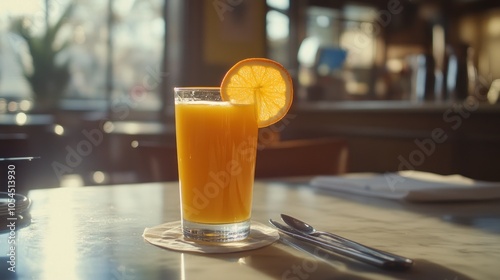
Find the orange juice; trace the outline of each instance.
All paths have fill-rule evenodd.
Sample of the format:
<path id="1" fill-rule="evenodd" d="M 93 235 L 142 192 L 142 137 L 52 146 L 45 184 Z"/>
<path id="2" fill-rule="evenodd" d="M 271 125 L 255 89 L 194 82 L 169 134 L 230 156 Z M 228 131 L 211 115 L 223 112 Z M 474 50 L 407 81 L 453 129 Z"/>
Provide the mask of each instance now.
<path id="1" fill-rule="evenodd" d="M 176 132 L 177 150 L 181 196 L 182 215 L 184 220 L 197 223 L 216 224 L 234 223 L 249 220 L 251 212 L 252 197 L 258 129 L 255 109 L 254 105 L 238 105 L 220 101 L 188 101 L 175 103 Z"/>

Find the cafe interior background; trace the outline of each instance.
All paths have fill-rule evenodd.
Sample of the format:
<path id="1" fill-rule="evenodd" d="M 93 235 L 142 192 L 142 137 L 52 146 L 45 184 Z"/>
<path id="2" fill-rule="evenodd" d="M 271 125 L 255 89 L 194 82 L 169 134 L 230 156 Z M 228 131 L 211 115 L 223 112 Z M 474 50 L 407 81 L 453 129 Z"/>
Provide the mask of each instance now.
<path id="1" fill-rule="evenodd" d="M 228 69 L 239 60 L 249 57 L 267 57 L 284 64 L 294 80 L 294 104 L 286 118 L 280 123 L 260 132 L 261 142 L 281 142 L 299 139 L 334 138 L 343 140 L 348 146 L 347 172 L 389 172 L 410 169 L 446 174 L 461 174 L 475 179 L 500 181 L 500 108 L 498 101 L 500 86 L 500 2 L 484 0 L 380 0 L 375 1 L 279 0 L 256 1 L 240 0 L 35 0 L 27 1 L 1 0 L 0 10 L 0 157 L 35 157 L 31 160 L 11 161 L 17 165 L 18 188 L 20 192 L 41 188 L 177 180 L 173 95 L 173 86 L 218 86 Z M 8 170 L 4 159 L 1 170 Z"/>

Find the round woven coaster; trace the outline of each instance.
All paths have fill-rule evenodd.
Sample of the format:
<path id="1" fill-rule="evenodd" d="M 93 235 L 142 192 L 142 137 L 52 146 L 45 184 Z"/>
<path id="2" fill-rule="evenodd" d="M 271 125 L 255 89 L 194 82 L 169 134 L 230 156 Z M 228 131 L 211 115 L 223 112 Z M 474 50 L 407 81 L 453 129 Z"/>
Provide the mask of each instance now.
<path id="1" fill-rule="evenodd" d="M 223 243 L 217 243 L 194 241 L 185 239 L 182 233 L 181 222 L 179 221 L 175 221 L 162 224 L 151 228 L 147 228 L 144 230 L 143 237 L 146 241 L 160 247 L 178 251 L 204 253 L 232 253 L 260 248 L 271 244 L 279 239 L 278 231 L 270 227 L 254 221 L 251 222 L 251 230 L 249 236 L 245 239 L 240 241 Z"/>

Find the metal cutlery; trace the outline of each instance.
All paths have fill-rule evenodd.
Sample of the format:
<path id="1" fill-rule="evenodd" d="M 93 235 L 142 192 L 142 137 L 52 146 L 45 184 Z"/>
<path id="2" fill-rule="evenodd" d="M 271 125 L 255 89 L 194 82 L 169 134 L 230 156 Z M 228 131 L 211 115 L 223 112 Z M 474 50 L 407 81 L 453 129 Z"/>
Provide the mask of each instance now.
<path id="1" fill-rule="evenodd" d="M 352 248 L 356 250 L 382 258 L 400 263 L 405 264 L 411 265 L 413 261 L 411 259 L 373 248 L 367 246 L 356 242 L 335 234 L 328 232 L 321 231 L 317 231 L 314 227 L 296 218 L 283 214 L 281 214 L 282 220 L 290 227 L 307 235 L 314 236 L 326 236 L 339 243 L 340 243 L 349 248 Z"/>
<path id="2" fill-rule="evenodd" d="M 412 263 L 402 262 L 383 258 L 370 254 L 365 253 L 345 246 L 345 244 L 341 244 L 337 242 L 328 242 L 323 239 L 308 235 L 270 219 L 269 222 L 281 232 L 294 238 L 319 247 L 328 251 L 376 266 L 380 268 L 391 270 L 405 270 L 411 267 Z"/>
<path id="3" fill-rule="evenodd" d="M 39 159 L 41 157 L 15 157 L 1 158 L 0 156 L 0 161 L 17 161 L 26 160 L 30 161 L 35 159 Z"/>

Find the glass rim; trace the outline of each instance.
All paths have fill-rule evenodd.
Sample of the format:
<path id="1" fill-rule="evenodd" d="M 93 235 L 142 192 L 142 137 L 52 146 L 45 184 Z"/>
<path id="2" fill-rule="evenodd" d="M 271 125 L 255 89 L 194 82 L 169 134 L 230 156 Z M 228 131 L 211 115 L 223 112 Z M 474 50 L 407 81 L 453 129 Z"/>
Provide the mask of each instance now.
<path id="1" fill-rule="evenodd" d="M 202 91 L 220 91 L 220 87 L 174 87 L 174 91 L 191 91 L 195 90 Z"/>

